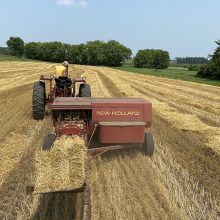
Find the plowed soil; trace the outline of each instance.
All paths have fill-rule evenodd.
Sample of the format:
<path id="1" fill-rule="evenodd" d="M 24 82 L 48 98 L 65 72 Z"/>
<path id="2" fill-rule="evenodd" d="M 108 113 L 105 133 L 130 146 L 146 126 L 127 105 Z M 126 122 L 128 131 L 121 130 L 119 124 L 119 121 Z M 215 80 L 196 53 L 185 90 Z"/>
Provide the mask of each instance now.
<path id="1" fill-rule="evenodd" d="M 91 85 L 93 97 L 144 97 L 153 103 L 153 124 L 151 131 L 154 136 L 156 144 L 156 152 L 152 158 L 148 158 L 138 150 L 117 151 L 105 154 L 88 164 L 87 176 L 91 195 L 92 219 L 220 219 L 220 103 L 220 88 L 176 80 L 141 75 L 102 67 L 76 66 L 71 68 L 71 76 L 79 76 L 83 74 Z M 36 150 L 41 147 L 44 135 L 52 130 L 50 111 L 48 109 L 45 119 L 38 122 L 31 119 L 31 112 L 32 86 L 41 74 L 54 74 L 55 64 L 36 62 L 0 62 L 0 102 L 1 106 L 0 113 L 0 198 L 0 219 L 80 219 L 82 210 L 82 195 L 78 194 L 64 193 L 49 195 L 26 196 L 24 187 L 34 181 L 34 159 Z"/>

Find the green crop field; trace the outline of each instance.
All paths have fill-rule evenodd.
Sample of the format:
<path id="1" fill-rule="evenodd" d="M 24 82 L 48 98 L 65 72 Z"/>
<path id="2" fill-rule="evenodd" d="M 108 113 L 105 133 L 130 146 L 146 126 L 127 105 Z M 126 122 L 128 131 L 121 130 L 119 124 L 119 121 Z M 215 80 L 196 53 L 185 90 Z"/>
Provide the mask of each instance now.
<path id="1" fill-rule="evenodd" d="M 156 69 L 138 68 L 134 67 L 130 65 L 127 65 L 119 67 L 114 67 L 114 69 L 125 70 L 123 71 L 133 72 L 146 75 L 150 75 L 155 76 L 181 80 L 194 82 L 197 83 L 207 84 L 209 85 L 220 86 L 220 81 L 218 80 L 214 80 L 202 78 L 196 76 L 197 72 L 195 71 L 188 71 L 188 69 L 183 67 L 170 67 L 167 69 L 159 69 L 161 70 Z"/>

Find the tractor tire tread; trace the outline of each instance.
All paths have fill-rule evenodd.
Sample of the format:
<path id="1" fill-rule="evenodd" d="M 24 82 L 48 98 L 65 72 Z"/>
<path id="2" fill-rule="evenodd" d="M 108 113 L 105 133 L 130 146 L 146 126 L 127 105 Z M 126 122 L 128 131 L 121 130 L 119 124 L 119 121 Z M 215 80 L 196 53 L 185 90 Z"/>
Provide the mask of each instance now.
<path id="1" fill-rule="evenodd" d="M 32 109 L 32 114 L 34 119 L 36 120 L 40 120 L 44 118 L 45 112 L 45 83 L 40 81 L 38 81 L 34 83 L 33 90 Z"/>
<path id="2" fill-rule="evenodd" d="M 145 141 L 143 151 L 144 149 L 144 154 L 150 157 L 153 156 L 155 150 L 154 141 L 153 137 L 151 133 L 145 133 Z"/>
<path id="3" fill-rule="evenodd" d="M 79 97 L 91 97 L 91 88 L 89 84 L 81 84 L 79 88 Z"/>

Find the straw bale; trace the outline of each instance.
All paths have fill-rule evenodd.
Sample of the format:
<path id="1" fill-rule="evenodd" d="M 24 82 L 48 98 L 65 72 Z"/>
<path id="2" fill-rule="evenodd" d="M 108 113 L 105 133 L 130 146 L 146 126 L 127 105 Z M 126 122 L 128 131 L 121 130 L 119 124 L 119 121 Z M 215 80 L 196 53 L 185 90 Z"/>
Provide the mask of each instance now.
<path id="1" fill-rule="evenodd" d="M 78 188 L 82 186 L 84 182 L 85 176 L 85 165 L 86 155 L 85 142 L 81 138 L 77 136 L 73 137 L 63 136 L 56 140 L 51 150 L 47 151 L 43 151 L 37 152 L 35 160 L 36 174 L 35 192 L 48 192 L 57 191 L 70 190 Z"/>

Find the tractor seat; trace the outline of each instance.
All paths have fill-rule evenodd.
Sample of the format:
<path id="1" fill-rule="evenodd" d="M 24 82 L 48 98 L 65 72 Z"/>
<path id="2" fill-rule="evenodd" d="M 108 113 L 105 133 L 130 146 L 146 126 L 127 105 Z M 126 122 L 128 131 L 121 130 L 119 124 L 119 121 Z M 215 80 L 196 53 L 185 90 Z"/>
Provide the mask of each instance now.
<path id="1" fill-rule="evenodd" d="M 66 77 L 60 77 L 58 78 L 62 83 L 66 84 L 64 83 L 71 83 L 72 85 L 72 80 L 70 78 Z"/>
<path id="2" fill-rule="evenodd" d="M 55 78 L 56 85 L 59 89 L 60 88 L 64 89 L 64 87 L 70 88 L 72 85 L 72 80 L 70 78 L 66 77 L 58 77 L 60 78 Z"/>

